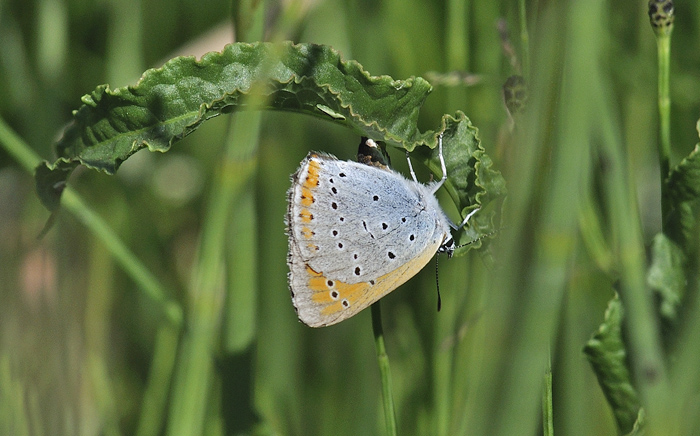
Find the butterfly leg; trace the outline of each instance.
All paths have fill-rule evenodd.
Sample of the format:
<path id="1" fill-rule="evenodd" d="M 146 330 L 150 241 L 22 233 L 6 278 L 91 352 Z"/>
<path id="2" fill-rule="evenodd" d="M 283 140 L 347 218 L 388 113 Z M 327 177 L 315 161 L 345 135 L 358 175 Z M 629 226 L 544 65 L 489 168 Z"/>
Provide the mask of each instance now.
<path id="1" fill-rule="evenodd" d="M 441 180 L 437 183 L 433 185 L 433 194 L 435 194 L 439 188 L 443 185 L 447 178 L 447 171 L 443 153 L 442 141 L 443 135 L 441 132 L 438 137 L 438 145 L 439 157 L 441 165 L 442 176 Z"/>
<path id="2" fill-rule="evenodd" d="M 435 192 L 440 188 L 447 178 L 447 171 L 443 153 L 443 147 L 442 143 L 443 135 L 441 132 L 438 137 L 439 158 L 441 165 L 442 177 L 438 184 L 435 186 L 434 191 Z"/>

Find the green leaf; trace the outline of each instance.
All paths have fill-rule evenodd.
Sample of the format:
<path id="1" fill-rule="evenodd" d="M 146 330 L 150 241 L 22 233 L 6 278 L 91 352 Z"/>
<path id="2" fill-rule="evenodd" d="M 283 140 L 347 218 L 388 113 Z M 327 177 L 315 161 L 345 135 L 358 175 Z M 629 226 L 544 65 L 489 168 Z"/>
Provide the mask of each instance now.
<path id="1" fill-rule="evenodd" d="M 700 196 L 700 144 L 697 144 L 692 152 L 673 169 L 666 181 L 672 209 L 668 217 L 663 217 L 673 223 L 669 227 L 669 236 L 680 245 L 686 253 L 692 250 L 691 246 L 694 242 L 698 222 L 698 200 Z"/>
<path id="2" fill-rule="evenodd" d="M 606 311 L 604 321 L 590 340 L 585 344 L 584 353 L 592 366 L 603 392 L 612 408 L 620 432 L 624 434 L 632 431 L 640 409 L 640 402 L 637 392 L 632 383 L 632 376 L 627 363 L 627 354 L 622 335 L 623 308 L 617 293 L 610 302 Z"/>
<path id="3" fill-rule="evenodd" d="M 74 114 L 73 120 L 56 146 L 58 161 L 41 165 L 36 172 L 37 189 L 44 205 L 52 211 L 59 205 L 60 195 L 51 187 L 65 182 L 78 163 L 112 175 L 122 162 L 142 148 L 165 153 L 178 140 L 191 133 L 203 122 L 213 117 L 239 109 L 270 109 L 303 113 L 348 126 L 363 136 L 411 151 L 420 146 L 436 147 L 438 131 L 421 133 L 416 126 L 421 106 L 433 87 L 419 76 L 397 81 L 388 76 L 372 77 L 356 61 L 343 61 L 338 52 L 325 45 L 281 43 L 239 43 L 226 46 L 222 52 L 207 53 L 198 61 L 192 57 L 180 57 L 170 60 L 163 67 L 146 71 L 136 85 L 113 90 L 104 84 L 82 98 L 83 104 Z M 463 113 L 459 112 L 454 116 L 444 116 L 442 122 L 448 170 L 448 190 L 461 211 L 485 205 L 505 195 L 505 183 L 500 173 L 494 170 L 477 137 L 477 130 Z M 484 212 L 472 228 L 471 240 L 491 227 L 492 214 Z M 441 176 L 436 152 L 427 150 L 422 155 L 436 175 Z"/>
<path id="4" fill-rule="evenodd" d="M 695 200 L 700 197 L 700 144 L 697 144 L 691 153 L 680 162 L 671 172 L 668 179 L 669 191 L 674 201 L 679 202 Z"/>
<path id="5" fill-rule="evenodd" d="M 684 292 L 686 280 L 684 272 L 685 256 L 680 247 L 661 232 L 655 236 L 652 246 L 651 263 L 647 278 L 648 283 L 658 296 L 659 306 L 659 312 L 665 323 L 672 324 L 677 320 L 680 302 Z"/>
<path id="6" fill-rule="evenodd" d="M 644 429 L 645 421 L 645 413 L 643 408 L 640 408 L 637 418 L 632 429 L 629 433 L 628 433 L 623 436 L 643 436 L 645 433 Z"/>
<path id="7" fill-rule="evenodd" d="M 443 116 L 443 151 L 448 177 L 445 187 L 460 211 L 462 216 L 466 216 L 470 211 L 478 207 L 483 208 L 473 218 L 456 241 L 458 245 L 468 244 L 494 229 L 495 225 L 492 221 L 494 216 L 493 209 L 500 209 L 506 194 L 505 181 L 500 172 L 493 169 L 493 163 L 482 147 L 478 134 L 478 130 L 461 111 L 454 116 Z M 441 175 L 438 153 L 438 149 L 421 149 L 418 154 L 423 153 L 425 164 L 436 174 Z M 454 255 L 459 255 L 471 248 L 477 248 L 481 245 L 480 241 L 456 251 Z"/>

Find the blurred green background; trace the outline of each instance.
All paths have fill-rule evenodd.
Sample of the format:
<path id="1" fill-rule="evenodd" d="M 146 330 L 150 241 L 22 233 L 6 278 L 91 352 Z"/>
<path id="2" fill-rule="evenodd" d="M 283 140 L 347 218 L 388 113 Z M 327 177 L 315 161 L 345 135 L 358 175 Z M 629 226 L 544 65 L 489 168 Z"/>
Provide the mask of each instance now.
<path id="1" fill-rule="evenodd" d="M 163 155 L 140 151 L 111 176 L 80 168 L 68 182 L 89 208 L 102 217 L 157 281 L 157 286 L 183 310 L 183 325 L 174 327 L 164 315 L 163 302 L 149 297 L 77 215 L 64 209 L 45 238 L 37 239 L 49 216 L 34 194 L 33 175 L 2 147 L 0 157 L 0 433 L 21 435 L 226 434 L 358 435 L 384 433 L 381 391 L 369 311 L 330 328 L 312 329 L 298 323 L 288 294 L 284 221 L 289 176 L 309 150 L 321 150 L 352 160 L 359 139 L 351 130 L 297 114 L 264 112 L 260 118 L 245 113 L 215 118 Z M 519 67 L 513 65 L 497 27 L 501 19 L 520 65 L 524 60 L 518 1 L 333 0 L 265 2 L 265 40 L 285 39 L 331 45 L 374 75 L 386 74 L 399 79 L 455 71 L 477 74 L 477 84 L 437 85 L 421 112 L 420 127 L 435 130 L 442 115 L 462 109 L 479 129 L 482 145 L 509 182 L 513 214 L 503 220 L 517 236 L 477 251 L 439 263 L 443 311 L 436 312 L 435 275 L 431 266 L 382 301 L 383 315 L 400 434 L 541 434 L 541 387 L 548 351 L 552 349 L 554 433 L 565 435 L 617 434 L 614 419 L 581 348 L 600 324 L 613 291 L 606 257 L 595 254 L 617 244 L 614 235 L 603 229 L 604 243 L 592 246 L 578 232 L 580 200 L 610 187 L 577 184 L 589 176 L 567 178 L 566 156 L 583 175 L 594 173 L 577 141 L 597 128 L 594 112 L 608 116 L 619 141 L 640 242 L 647 244 L 660 229 L 657 141 L 656 46 L 645 1 L 609 2 L 526 2 L 533 93 L 529 96 L 537 115 L 522 120 L 534 133 L 518 134 L 502 103 L 501 86 Z M 253 2 L 120 0 L 0 0 L 0 117 L 42 158 L 52 160 L 52 145 L 84 95 L 103 82 L 117 87 L 135 83 L 143 71 L 177 55 L 196 55 L 219 50 L 234 39 L 232 11 Z M 700 2 L 677 5 L 671 67 L 673 165 L 698 142 L 695 126 L 700 110 Z M 225 212 L 222 257 L 204 258 L 220 179 L 230 173 L 239 175 L 236 198 Z M 220 166 L 225 142 L 261 122 L 256 148 L 239 150 L 233 166 Z M 547 235 L 546 220 L 561 224 L 562 234 Z M 393 150 L 393 164 L 406 171 L 401 151 Z M 446 212 L 456 219 L 456 209 L 441 195 Z M 203 300 L 200 285 L 211 291 Z"/>

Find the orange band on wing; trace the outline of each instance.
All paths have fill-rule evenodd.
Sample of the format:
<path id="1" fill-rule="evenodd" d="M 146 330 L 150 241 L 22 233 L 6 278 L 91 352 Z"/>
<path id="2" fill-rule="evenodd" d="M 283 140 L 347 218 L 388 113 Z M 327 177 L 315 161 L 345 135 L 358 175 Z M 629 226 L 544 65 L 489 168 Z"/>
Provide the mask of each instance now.
<path id="1" fill-rule="evenodd" d="M 306 272 L 310 275 L 307 284 L 309 289 L 315 292 L 311 297 L 314 302 L 325 306 L 321 312 L 324 316 L 337 312 L 343 308 L 343 300 L 347 300 L 346 304 L 354 304 L 361 295 L 369 288 L 370 284 L 366 282 L 362 282 L 354 284 L 350 284 L 337 280 L 330 280 L 321 273 L 315 271 L 310 266 L 306 265 Z"/>
<path id="2" fill-rule="evenodd" d="M 301 192 L 301 204 L 306 207 L 311 206 L 314 201 L 314 198 L 311 189 L 305 186 L 303 186 Z"/>
<path id="3" fill-rule="evenodd" d="M 301 231 L 302 235 L 307 239 L 310 239 L 314 234 L 314 233 L 309 227 L 303 226 Z"/>
<path id="4" fill-rule="evenodd" d="M 311 159 L 308 164 L 308 168 L 306 178 L 302 186 L 309 189 L 313 189 L 317 187 L 319 183 L 318 181 L 320 166 L 319 162 L 315 160 Z"/>
<path id="5" fill-rule="evenodd" d="M 309 210 L 305 209 L 304 209 L 300 212 L 299 216 L 301 219 L 303 223 L 310 223 L 313 219 L 313 215 Z"/>
<path id="6" fill-rule="evenodd" d="M 308 275 L 307 286 L 312 293 L 310 297 L 313 302 L 318 304 L 319 315 L 323 317 L 329 317 L 334 323 L 346 318 L 344 317 L 338 319 L 335 315 L 348 309 L 349 316 L 363 309 L 402 284 L 417 273 L 429 260 L 435 253 L 438 247 L 430 247 L 416 257 L 392 271 L 373 280 L 351 284 L 327 277 L 323 272 L 317 272 L 307 264 L 306 271 Z"/>

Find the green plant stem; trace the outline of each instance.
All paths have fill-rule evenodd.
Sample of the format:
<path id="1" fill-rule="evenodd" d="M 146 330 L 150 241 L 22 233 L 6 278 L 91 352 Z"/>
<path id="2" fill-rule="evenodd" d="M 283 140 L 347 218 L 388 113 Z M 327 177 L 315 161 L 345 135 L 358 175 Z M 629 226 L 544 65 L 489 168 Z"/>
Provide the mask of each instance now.
<path id="1" fill-rule="evenodd" d="M 445 43 L 445 62 L 447 71 L 469 71 L 470 56 L 471 54 L 469 41 L 470 19 L 470 0 L 448 0 L 446 4 L 447 10 L 445 29 L 446 34 Z M 448 111 L 451 111 L 462 106 L 463 102 L 468 99 L 467 89 L 462 86 L 451 87 L 446 100 Z"/>
<path id="2" fill-rule="evenodd" d="M 85 204 L 80 196 L 68 187 L 62 194 L 62 207 L 69 211 L 104 244 L 117 261 L 148 298 L 160 302 L 168 320 L 178 327 L 182 322 L 182 310 L 179 304 L 168 297 L 168 293 L 158 280 L 134 254 L 99 215 L 93 211 Z"/>
<path id="3" fill-rule="evenodd" d="M 28 172 L 33 173 L 35 168 L 41 161 L 41 157 L 32 150 L 10 127 L 1 117 L 0 119 L 0 145 Z"/>
<path id="4" fill-rule="evenodd" d="M 149 382 L 144 391 L 136 436 L 154 436 L 162 434 L 162 428 L 168 401 L 168 395 L 176 359 L 181 328 L 168 323 L 161 323 L 156 336 L 152 360 L 148 378 Z"/>
<path id="5" fill-rule="evenodd" d="M 228 247 L 226 236 L 232 214 L 233 202 L 246 187 L 257 162 L 254 158 L 247 160 L 241 165 L 241 153 L 247 150 L 254 150 L 257 145 L 260 128 L 261 113 L 257 111 L 239 112 L 232 121 L 232 135 L 228 139 L 209 195 L 205 221 L 201 235 L 201 241 L 189 291 L 188 329 L 184 337 L 175 378 L 169 417 L 168 430 L 171 435 L 201 435 L 204 428 L 215 375 L 214 356 L 220 334 L 226 287 L 226 251 Z M 240 292 L 237 288 L 230 292 Z"/>
<path id="6" fill-rule="evenodd" d="M 660 131 L 660 138 L 658 150 L 660 170 L 662 221 L 665 230 L 665 226 L 666 220 L 670 211 L 670 200 L 666 180 L 670 171 L 670 107 L 671 103 L 670 96 L 670 56 L 671 38 L 670 34 L 657 35 L 658 65 L 658 100 Z"/>
<path id="7" fill-rule="evenodd" d="M 519 0 L 519 9 L 520 31 L 520 36 L 522 47 L 522 76 L 527 79 L 529 74 L 530 63 L 529 56 L 529 35 L 527 25 L 527 19 L 526 4 L 525 0 Z"/>
<path id="8" fill-rule="evenodd" d="M 553 425 L 553 408 L 552 385 L 551 351 L 550 347 L 548 360 L 544 378 L 544 384 L 542 400 L 543 434 L 545 436 L 554 436 Z"/>
<path id="9" fill-rule="evenodd" d="M 446 30 L 447 34 L 446 42 L 446 56 L 447 68 L 449 71 L 456 70 L 467 70 L 469 61 L 469 16 L 470 0 L 448 0 L 447 5 L 448 9 Z"/>
<path id="10" fill-rule="evenodd" d="M 637 213 L 638 209 L 630 187 L 629 173 L 625 166 L 621 136 L 612 123 L 614 116 L 609 110 L 611 104 L 601 104 L 598 114 L 601 136 L 601 154 L 607 157 L 608 169 L 604 182 L 607 187 L 605 199 L 613 234 L 617 235 L 616 245 L 619 259 L 620 293 L 625 310 L 624 322 L 629 340 L 630 360 L 635 377 L 636 386 L 639 390 L 643 404 L 649 417 L 649 428 L 663 429 L 664 421 L 662 415 L 668 393 L 668 380 L 661 346 L 659 329 L 651 294 L 648 290 L 645 278 L 645 267 L 644 248 Z M 611 95 L 610 90 L 605 87 L 597 92 L 603 95 Z M 663 432 L 657 433 L 651 430 L 648 434 L 664 434 Z"/>
<path id="11" fill-rule="evenodd" d="M 381 316 L 380 301 L 378 301 L 371 306 L 371 311 L 373 331 L 382 386 L 382 393 L 387 435 L 393 436 L 397 435 L 397 427 L 392 390 L 389 358 L 386 352 L 384 340 Z"/>

